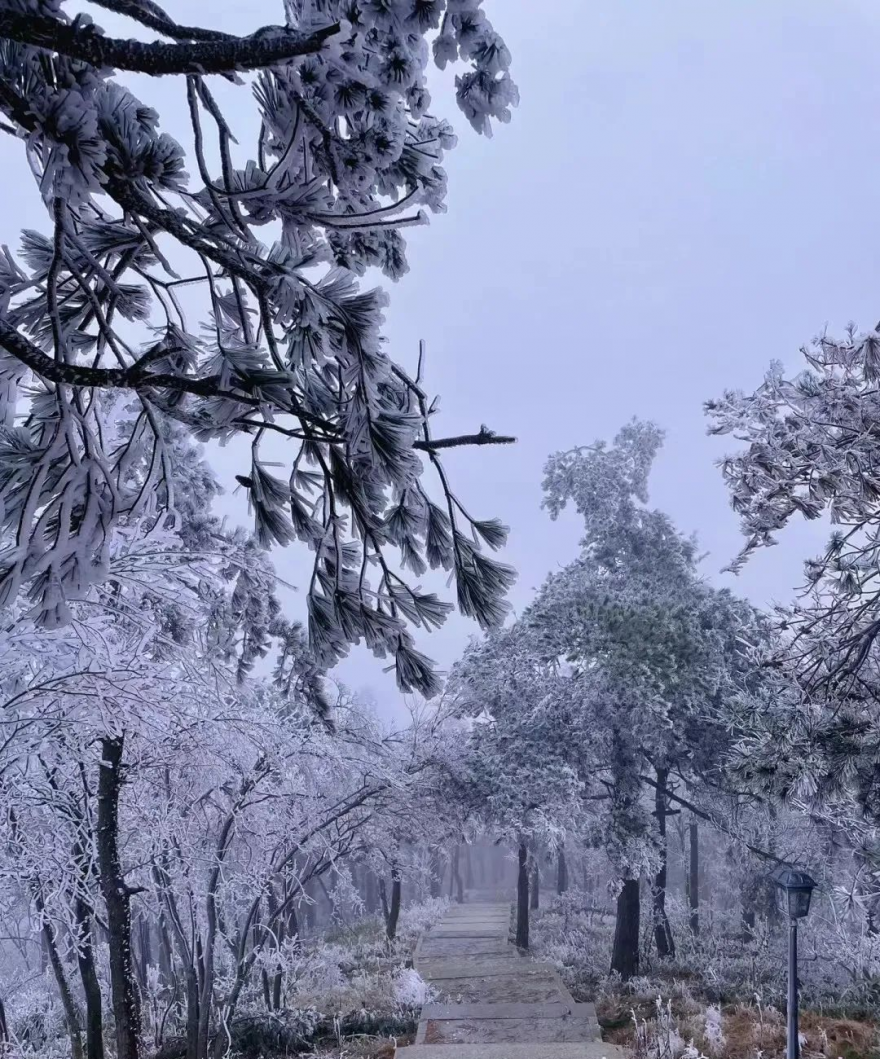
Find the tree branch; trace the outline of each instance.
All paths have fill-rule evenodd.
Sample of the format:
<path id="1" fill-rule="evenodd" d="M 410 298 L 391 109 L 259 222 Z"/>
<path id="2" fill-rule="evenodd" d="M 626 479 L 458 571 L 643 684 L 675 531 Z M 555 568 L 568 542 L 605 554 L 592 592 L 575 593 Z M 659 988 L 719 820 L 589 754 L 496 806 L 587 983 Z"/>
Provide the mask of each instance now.
<path id="1" fill-rule="evenodd" d="M 253 70 L 319 51 L 327 39 L 340 31 L 337 22 L 308 35 L 288 27 L 266 27 L 247 37 L 170 44 L 117 39 L 101 36 L 92 25 L 68 24 L 50 17 L 5 11 L 0 13 L 0 36 L 23 44 L 46 49 L 97 67 L 110 67 L 157 76 L 181 74 L 220 74 L 240 70 Z"/>
<path id="2" fill-rule="evenodd" d="M 233 35 L 220 31 L 176 24 L 153 0 L 91 0 L 95 5 L 127 17 L 159 33 L 177 40 L 214 41 L 234 39 Z"/>
<path id="3" fill-rule="evenodd" d="M 778 865 L 788 866 L 789 862 L 744 840 L 721 820 L 711 813 L 701 809 L 693 803 L 681 797 L 666 787 L 659 784 L 649 776 L 641 775 L 640 779 L 645 783 L 664 794 L 672 801 L 682 806 L 698 817 L 705 820 L 722 832 L 740 842 L 750 851 L 760 858 Z"/>
<path id="4" fill-rule="evenodd" d="M 0 317 L 0 346 L 39 377 L 52 383 L 82 387 L 132 389 L 169 388 L 205 397 L 226 396 L 247 402 L 248 398 L 234 394 L 226 394 L 221 391 L 219 375 L 199 379 L 173 374 L 151 374 L 143 370 L 150 362 L 142 360 L 127 368 L 102 368 L 59 362 L 50 357 L 18 331 L 6 320 Z"/>
<path id="5" fill-rule="evenodd" d="M 446 438 L 425 440 L 426 439 L 417 439 L 414 443 L 414 448 L 426 451 L 432 451 L 457 447 L 487 445 L 504 445 L 513 444 L 517 441 L 516 437 L 499 435 L 482 425 L 479 434 L 464 435 Z"/>

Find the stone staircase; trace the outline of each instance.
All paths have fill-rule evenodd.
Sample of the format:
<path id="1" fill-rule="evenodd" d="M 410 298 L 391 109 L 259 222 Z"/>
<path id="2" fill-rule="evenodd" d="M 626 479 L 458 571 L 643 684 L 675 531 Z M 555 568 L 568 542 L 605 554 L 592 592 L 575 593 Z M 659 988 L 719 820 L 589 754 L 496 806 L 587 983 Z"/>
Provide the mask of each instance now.
<path id="1" fill-rule="evenodd" d="M 594 1005 L 575 1002 L 553 966 L 525 958 L 509 942 L 511 903 L 484 899 L 455 907 L 419 941 L 414 958 L 415 967 L 438 994 L 438 1001 L 424 1007 L 414 1045 L 396 1049 L 397 1059 L 625 1059 L 625 1049 L 602 1042 Z"/>

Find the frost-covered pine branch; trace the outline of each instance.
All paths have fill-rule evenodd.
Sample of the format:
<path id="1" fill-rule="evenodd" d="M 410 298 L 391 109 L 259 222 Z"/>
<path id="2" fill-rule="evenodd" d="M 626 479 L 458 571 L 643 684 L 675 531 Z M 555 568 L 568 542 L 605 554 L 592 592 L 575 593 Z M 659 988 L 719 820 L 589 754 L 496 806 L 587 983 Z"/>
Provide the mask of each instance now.
<path id="1" fill-rule="evenodd" d="M 446 447 L 508 442 L 487 429 L 453 439 L 432 436 L 434 405 L 422 384 L 389 357 L 381 336 L 385 295 L 358 282 L 369 267 L 395 281 L 408 269 L 402 229 L 445 207 L 443 155 L 456 141 L 448 121 L 431 116 L 424 73 L 429 59 L 466 64 L 456 81 L 458 104 L 476 130 L 489 135 L 492 121 L 507 121 L 517 98 L 507 50 L 476 0 L 421 4 L 406 0 L 360 5 L 340 0 L 285 3 L 285 23 L 239 38 L 205 27 L 181 26 L 157 4 L 143 0 L 102 0 L 94 5 L 130 18 L 162 39 L 142 43 L 111 38 L 84 16 L 68 16 L 63 0 L 1 0 L 0 5 L 0 113 L 25 150 L 51 221 L 50 233 L 24 232 L 20 253 L 0 253 L 1 514 L 8 540 L 0 555 L 0 607 L 29 592 L 41 625 L 66 622 L 68 601 L 105 577 L 107 550 L 122 520 L 174 512 L 163 423 L 174 420 L 199 441 L 249 438 L 252 458 L 241 474 L 263 546 L 301 542 L 315 553 L 308 598 L 310 643 L 321 665 L 331 665 L 357 640 L 394 661 L 401 687 L 432 693 L 437 687 L 431 664 L 415 649 L 409 625 L 431 628 L 442 622 L 450 606 L 401 577 L 400 564 L 418 578 L 428 566 L 453 571 L 459 608 L 486 626 L 501 619 L 512 572 L 480 549 L 503 544 L 503 526 L 471 517 L 455 494 L 438 456 Z M 114 76 L 113 68 L 174 75 L 192 135 L 189 152 L 160 128 L 160 116 Z M 252 154 L 242 150 L 212 91 L 209 74 L 248 70 L 255 107 Z M 124 398 L 136 425 L 127 439 L 103 430 L 108 403 Z M 283 478 L 269 472 L 265 449 L 269 437 L 284 437 L 288 466 Z M 429 488 L 426 466 L 436 482 L 439 502 Z M 185 153 L 197 176 L 185 173 Z"/>

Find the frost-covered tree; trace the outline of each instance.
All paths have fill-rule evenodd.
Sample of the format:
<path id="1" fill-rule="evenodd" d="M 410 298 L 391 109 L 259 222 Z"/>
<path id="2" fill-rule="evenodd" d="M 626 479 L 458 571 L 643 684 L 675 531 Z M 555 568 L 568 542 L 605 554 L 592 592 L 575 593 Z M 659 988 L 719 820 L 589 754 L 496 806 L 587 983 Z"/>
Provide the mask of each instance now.
<path id="1" fill-rule="evenodd" d="M 834 527 L 824 553 L 805 562 L 805 589 L 798 601 L 781 614 L 792 635 L 788 653 L 812 684 L 828 683 L 839 688 L 861 672 L 870 683 L 873 674 L 864 662 L 875 659 L 874 643 L 880 632 L 880 477 L 877 470 L 880 453 L 876 427 L 880 405 L 876 384 L 880 373 L 880 331 L 860 333 L 852 325 L 841 340 L 822 335 L 801 352 L 806 362 L 802 372 L 787 378 L 778 362 L 772 365 L 763 383 L 752 395 L 730 390 L 719 400 L 706 403 L 711 433 L 735 436 L 745 447 L 724 459 L 721 467 L 747 543 L 732 567 L 738 570 L 755 550 L 776 544 L 776 534 L 793 520 L 827 518 Z"/>
<path id="2" fill-rule="evenodd" d="M 695 541 L 682 535 L 664 513 L 647 507 L 647 480 L 663 435 L 654 424 L 634 421 L 621 431 L 611 447 L 602 443 L 553 456 L 546 466 L 545 504 L 554 518 L 571 502 L 585 522 L 580 557 L 550 578 L 522 618 L 540 658 L 564 660 L 572 668 L 569 718 L 590 748 L 591 767 L 602 771 L 609 798 L 604 824 L 604 843 L 623 883 L 618 898 L 618 928 L 612 967 L 626 977 L 638 972 L 639 875 L 652 870 L 654 935 L 660 957 L 673 955 L 674 945 L 666 913 L 666 823 L 671 783 L 704 782 L 718 771 L 727 736 L 719 709 L 733 690 L 754 679 L 749 647 L 761 634 L 762 626 L 752 607 L 702 581 Z M 642 796 L 646 771 L 651 772 L 653 825 Z"/>
<path id="3" fill-rule="evenodd" d="M 471 644 L 451 674 L 447 690 L 455 713 L 468 721 L 470 733 L 455 768 L 457 798 L 474 816 L 517 851 L 517 945 L 529 948 L 530 873 L 537 845 L 559 847 L 564 841 L 566 832 L 577 826 L 584 784 L 571 761 L 570 748 L 560 736 L 561 699 L 567 692 L 565 679 L 535 653 L 532 637 L 520 622 Z"/>
<path id="4" fill-rule="evenodd" d="M 472 519 L 451 490 L 438 454 L 449 446 L 503 441 L 485 428 L 470 437 L 435 438 L 430 427 L 436 407 L 421 377 L 388 356 L 381 334 L 384 293 L 361 287 L 359 277 L 375 266 L 393 281 L 407 269 L 402 229 L 443 208 L 447 181 L 441 159 L 456 140 L 447 121 L 430 116 L 425 72 L 431 51 L 437 64 L 464 63 L 455 87 L 459 106 L 477 131 L 489 134 L 492 121 L 506 121 L 516 98 L 508 51 L 476 0 L 285 0 L 282 23 L 239 38 L 210 27 L 181 25 L 152 0 L 92 0 L 89 6 L 126 17 L 145 40 L 116 39 L 60 0 L 2 0 L 0 7 L 0 109 L 3 132 L 20 140 L 51 221 L 50 233 L 24 232 L 20 253 L 0 254 L 0 496 L 7 539 L 0 555 L 0 604 L 9 605 L 24 591 L 47 628 L 69 620 L 68 602 L 105 577 L 108 549 L 122 520 L 176 511 L 165 421 L 176 420 L 197 440 L 249 439 L 251 459 L 238 478 L 248 493 L 261 545 L 304 542 L 316 555 L 308 596 L 310 644 L 322 665 L 332 664 L 357 640 L 393 659 L 402 688 L 435 689 L 431 665 L 414 647 L 408 625 L 437 626 L 450 608 L 434 595 L 407 584 L 391 555 L 418 577 L 429 565 L 454 571 L 460 609 L 486 627 L 498 621 L 512 573 L 479 549 L 504 542 L 499 523 Z M 192 132 L 190 154 L 160 127 L 160 115 L 125 86 L 125 72 L 176 78 Z M 253 152 L 238 147 L 248 132 L 231 128 L 210 86 L 220 75 L 254 97 Z M 283 442 L 288 471 L 283 479 L 269 471 L 269 438 Z M 420 452 L 437 476 L 441 501 L 430 497 Z M 121 400 L 134 423 L 124 435 L 113 427 Z"/>
<path id="5" fill-rule="evenodd" d="M 812 816 L 830 822 L 847 836 L 860 863 L 865 893 L 876 894 L 880 877 L 880 777 L 877 749 L 880 732 L 877 693 L 880 686 L 880 537 L 880 445 L 878 441 L 880 331 L 861 333 L 852 325 L 839 340 L 824 334 L 803 350 L 804 370 L 789 378 L 778 363 L 771 366 L 762 385 L 752 394 L 732 391 L 706 405 L 713 433 L 733 435 L 744 446 L 721 463 L 747 543 L 733 567 L 737 569 L 757 550 L 775 544 L 777 534 L 798 517 L 829 520 L 833 529 L 824 552 L 805 561 L 805 585 L 793 603 L 777 611 L 784 634 L 774 661 L 775 681 L 761 698 L 745 700 L 740 718 L 740 766 L 747 779 L 797 805 Z"/>
<path id="6" fill-rule="evenodd" d="M 441 742 L 429 725 L 389 734 L 347 698 L 328 716 L 312 702 L 312 685 L 242 678 L 237 662 L 199 638 L 174 646 L 154 623 L 159 652 L 137 627 L 105 613 L 81 619 L 77 603 L 71 623 L 51 632 L 26 627 L 7 633 L 0 658 L 5 728 L 0 754 L 0 795 L 4 803 L 0 865 L 4 889 L 18 894 L 18 908 L 49 952 L 74 1056 L 99 1059 L 112 1026 L 116 1055 L 139 1059 L 148 1033 L 157 1043 L 177 1036 L 186 1059 L 226 1053 L 241 1008 L 253 1009 L 268 994 L 270 1011 L 278 1009 L 300 949 L 300 918 L 311 902 L 310 885 L 333 874 L 343 878 L 349 861 L 367 857 L 380 841 L 385 856 L 396 857 L 389 835 L 419 838 L 418 814 L 433 800 Z"/>
<path id="7" fill-rule="evenodd" d="M 108 936 L 109 981 L 117 1055 L 130 1059 L 140 1054 L 142 984 L 136 981 L 133 893 L 124 861 L 124 794 L 137 759 L 169 774 L 172 732 L 199 726 L 207 709 L 220 709 L 243 694 L 242 685 L 254 662 L 276 642 L 280 658 L 269 687 L 281 719 L 304 711 L 319 721 L 328 712 L 322 678 L 307 649 L 302 630 L 282 619 L 274 592 L 274 575 L 259 544 L 240 531 L 229 533 L 209 511 L 216 481 L 181 427 L 166 422 L 162 440 L 173 457 L 168 476 L 178 490 L 176 526 L 150 512 L 122 518 L 106 549 L 104 577 L 68 603 L 68 620 L 55 629 L 39 628 L 26 606 L 12 606 L 0 646 L 0 682 L 7 725 L 0 770 L 13 877 L 27 879 L 26 892 L 48 949 L 75 1056 L 83 1036 L 86 1059 L 101 1059 L 103 1053 L 102 988 L 96 967 L 94 932 L 100 921 Z M 81 1015 L 59 939 L 69 937 L 82 987 L 84 1010 Z M 122 415 L 104 425 L 122 434 L 127 420 Z"/>

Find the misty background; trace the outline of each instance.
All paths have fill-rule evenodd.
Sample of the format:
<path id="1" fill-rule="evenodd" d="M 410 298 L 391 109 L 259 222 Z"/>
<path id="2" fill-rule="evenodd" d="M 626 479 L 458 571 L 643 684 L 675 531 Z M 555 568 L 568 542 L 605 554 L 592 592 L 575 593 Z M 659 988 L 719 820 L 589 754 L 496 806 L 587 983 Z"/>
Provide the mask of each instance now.
<path id="1" fill-rule="evenodd" d="M 825 328 L 839 334 L 850 319 L 867 328 L 878 320 L 876 175 L 880 161 L 880 13 L 870 0 L 714 0 L 548 0 L 485 0 L 486 9 L 511 49 L 522 100 L 512 122 L 487 142 L 472 132 L 454 105 L 453 71 L 432 73 L 434 112 L 454 122 L 460 143 L 447 157 L 449 212 L 406 234 L 412 272 L 390 290 L 385 332 L 394 358 L 415 367 L 419 340 L 427 342 L 426 389 L 442 396 L 435 436 L 476 432 L 481 424 L 519 439 L 517 446 L 458 450 L 443 458 L 455 490 L 475 517 L 499 517 L 513 529 L 503 559 L 519 569 L 511 605 L 521 611 L 547 573 L 574 558 L 580 530 L 574 513 L 554 524 L 540 508 L 542 468 L 548 453 L 612 436 L 632 416 L 656 420 L 668 433 L 651 481 L 651 504 L 668 512 L 681 530 L 699 535 L 706 575 L 763 605 L 790 599 L 801 580 L 801 561 L 820 547 L 828 527 L 800 525 L 783 535 L 781 547 L 757 554 L 738 578 L 720 574 L 742 543 L 716 461 L 736 445 L 730 438 L 707 438 L 702 403 L 727 388 L 755 389 L 773 358 L 799 370 L 798 347 Z M 0 242 L 17 245 L 21 227 L 47 228 L 45 213 L 19 145 L 3 137 L 0 152 L 8 194 L 0 220 Z M 391 717 L 401 706 L 394 680 L 368 652 L 357 648 L 335 674 Z M 145 86 L 132 75 L 132 89 L 160 111 L 162 127 L 190 148 L 184 84 L 171 78 Z M 212 0 L 211 21 L 214 27 L 242 34 L 281 19 L 281 0 Z M 213 78 L 212 85 L 241 140 L 240 160 L 253 154 L 257 113 L 249 92 Z M 219 506 L 229 518 L 247 524 L 246 499 L 233 477 L 247 468 L 246 449 L 211 450 L 209 458 L 228 489 Z M 454 613 L 440 632 L 419 638 L 419 648 L 447 668 L 478 629 Z M 294 586 L 305 583 L 311 555 L 297 544 L 272 554 L 280 577 Z M 182 22 L 198 20 L 203 0 L 173 0 L 167 10 Z M 136 36 L 135 24 L 101 12 L 108 33 Z M 305 617 L 304 595 L 286 594 L 291 616 Z"/>

